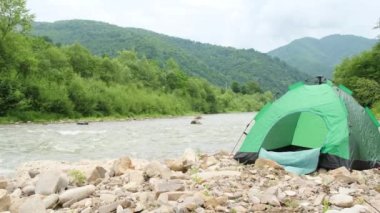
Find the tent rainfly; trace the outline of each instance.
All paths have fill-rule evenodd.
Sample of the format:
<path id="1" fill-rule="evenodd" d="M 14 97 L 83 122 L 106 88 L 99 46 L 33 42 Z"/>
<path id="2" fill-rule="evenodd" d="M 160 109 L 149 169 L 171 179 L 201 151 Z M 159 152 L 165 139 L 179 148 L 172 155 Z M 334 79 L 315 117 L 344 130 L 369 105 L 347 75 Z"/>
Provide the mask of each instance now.
<path id="1" fill-rule="evenodd" d="M 342 85 L 336 87 L 330 82 L 319 85 L 305 85 L 301 81 L 289 87 L 289 91 L 275 102 L 267 104 L 255 117 L 255 122 L 242 144 L 239 151 L 233 157 L 241 163 L 254 163 L 257 158 L 265 158 L 273 160 L 284 166 L 286 170 L 299 174 L 306 174 L 315 171 L 317 167 L 333 169 L 343 166 L 349 169 L 361 170 L 380 167 L 380 142 L 379 123 L 370 110 L 359 105 L 352 96 L 352 92 Z"/>

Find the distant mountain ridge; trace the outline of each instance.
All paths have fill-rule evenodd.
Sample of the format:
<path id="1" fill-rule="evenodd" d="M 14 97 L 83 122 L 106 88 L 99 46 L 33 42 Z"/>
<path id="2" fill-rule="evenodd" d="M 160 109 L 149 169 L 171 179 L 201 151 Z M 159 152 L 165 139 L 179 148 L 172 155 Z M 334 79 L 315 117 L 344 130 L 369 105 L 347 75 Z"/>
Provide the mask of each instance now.
<path id="1" fill-rule="evenodd" d="M 94 53 L 98 55 L 106 54 L 113 56 L 122 50 L 134 50 L 139 54 L 155 60 L 160 64 L 171 58 L 177 61 L 183 70 L 189 74 L 202 77 L 217 85 L 224 87 L 235 81 L 242 83 L 253 80 L 258 81 L 264 90 L 270 90 L 274 92 L 282 92 L 286 91 L 288 85 L 311 77 L 307 74 L 300 72 L 295 68 L 288 65 L 282 61 L 271 57 L 266 54 L 250 49 L 238 49 L 213 45 L 172 37 L 142 29 L 132 28 L 124 28 L 102 22 L 82 20 L 70 20 L 68 21 L 59 21 L 52 23 L 36 22 L 33 27 L 33 34 L 40 36 L 47 36 L 55 42 L 64 44 L 79 43 L 90 49 Z"/>
<path id="2" fill-rule="evenodd" d="M 343 35 L 333 34 L 319 39 L 308 37 L 295 40 L 288 44 L 268 52 L 268 54 L 274 57 L 277 57 L 285 62 L 301 71 L 314 76 L 317 75 L 322 75 L 331 78 L 335 66 L 340 63 L 343 59 L 357 54 L 363 51 L 368 50 L 376 44 L 377 40 L 375 39 L 370 39 L 358 36 L 350 35 Z"/>

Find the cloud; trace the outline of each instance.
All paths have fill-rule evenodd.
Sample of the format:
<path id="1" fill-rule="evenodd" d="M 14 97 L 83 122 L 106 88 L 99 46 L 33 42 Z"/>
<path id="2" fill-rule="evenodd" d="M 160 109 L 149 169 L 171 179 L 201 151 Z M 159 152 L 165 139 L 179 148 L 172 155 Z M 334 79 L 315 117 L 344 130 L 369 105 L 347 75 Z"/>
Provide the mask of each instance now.
<path id="1" fill-rule="evenodd" d="M 87 19 L 103 21 L 125 27 L 135 27 L 142 28 L 173 36 L 209 43 L 240 48 L 253 48 L 264 52 L 288 43 L 295 39 L 307 36 L 319 38 L 333 33 L 352 34 L 373 38 L 379 33 L 372 29 L 376 22 L 380 17 L 378 10 L 380 6 L 380 1 L 376 0 L 357 1 L 335 0 L 320 0 L 316 1 L 306 0 L 289 0 L 285 1 L 271 0 L 144 0 L 137 1 L 127 0 L 28 0 L 27 3 L 32 12 L 36 14 L 37 21 L 52 21 L 68 19 Z"/>

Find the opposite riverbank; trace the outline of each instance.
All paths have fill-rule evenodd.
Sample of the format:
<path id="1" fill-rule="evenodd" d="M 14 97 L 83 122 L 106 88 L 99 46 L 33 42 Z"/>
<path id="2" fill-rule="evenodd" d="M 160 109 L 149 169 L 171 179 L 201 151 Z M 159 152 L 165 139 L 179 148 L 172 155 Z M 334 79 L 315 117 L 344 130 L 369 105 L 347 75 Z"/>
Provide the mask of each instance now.
<path id="1" fill-rule="evenodd" d="M 260 160 L 254 165 L 242 165 L 232 159 L 230 154 L 222 151 L 213 155 L 203 154 L 197 154 L 189 149 L 180 157 L 162 162 L 123 157 L 115 160 L 99 161 L 85 161 L 73 163 L 50 161 L 28 162 L 18 168 L 14 176 L 0 180 L 0 210 L 14 212 L 142 212 L 323 212 L 377 212 L 380 208 L 380 171 L 376 169 L 361 171 L 349 171 L 343 167 L 329 171 L 321 169 L 309 175 L 299 176 L 284 171 L 282 167 L 271 161 L 265 160 Z"/>

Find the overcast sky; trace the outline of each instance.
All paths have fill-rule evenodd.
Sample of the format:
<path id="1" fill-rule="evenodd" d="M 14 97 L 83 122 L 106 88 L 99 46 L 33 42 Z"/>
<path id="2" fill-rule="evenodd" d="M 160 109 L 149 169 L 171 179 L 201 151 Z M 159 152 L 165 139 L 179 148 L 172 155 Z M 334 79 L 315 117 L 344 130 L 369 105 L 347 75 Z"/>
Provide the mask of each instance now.
<path id="1" fill-rule="evenodd" d="M 240 48 L 253 48 L 260 51 L 265 52 L 288 43 L 295 39 L 307 36 L 320 38 L 332 34 L 351 34 L 363 36 L 369 38 L 376 38 L 380 31 L 372 29 L 380 17 L 380 0 L 251 0 L 123 0 L 27 0 L 27 5 L 31 12 L 36 15 L 36 21 L 45 21 L 52 22 L 57 20 L 80 19 L 98 20 L 125 27 L 138 27 L 173 36 L 209 43 Z"/>

